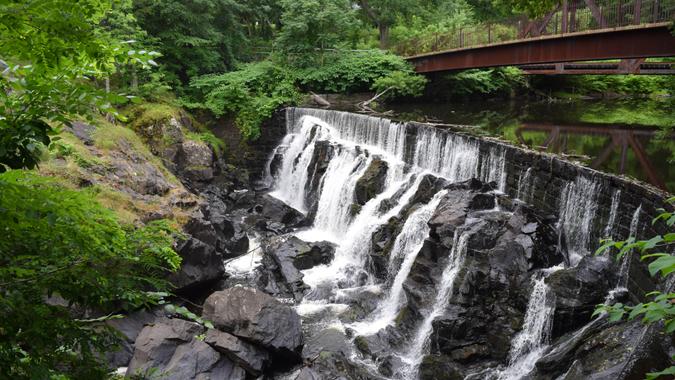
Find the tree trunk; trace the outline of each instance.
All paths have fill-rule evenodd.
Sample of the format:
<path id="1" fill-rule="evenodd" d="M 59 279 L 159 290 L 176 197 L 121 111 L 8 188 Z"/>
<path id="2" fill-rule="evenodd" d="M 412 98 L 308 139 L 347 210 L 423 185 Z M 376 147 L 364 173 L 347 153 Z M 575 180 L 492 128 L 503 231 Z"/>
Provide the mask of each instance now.
<path id="1" fill-rule="evenodd" d="M 132 66 L 132 74 L 131 72 L 132 78 L 131 83 L 131 87 L 134 92 L 137 92 L 138 90 L 138 79 L 137 70 L 135 66 Z"/>
<path id="2" fill-rule="evenodd" d="M 380 48 L 384 50 L 388 47 L 389 43 L 389 35 L 390 29 L 389 25 L 385 25 L 381 24 L 380 23 L 379 28 Z"/>

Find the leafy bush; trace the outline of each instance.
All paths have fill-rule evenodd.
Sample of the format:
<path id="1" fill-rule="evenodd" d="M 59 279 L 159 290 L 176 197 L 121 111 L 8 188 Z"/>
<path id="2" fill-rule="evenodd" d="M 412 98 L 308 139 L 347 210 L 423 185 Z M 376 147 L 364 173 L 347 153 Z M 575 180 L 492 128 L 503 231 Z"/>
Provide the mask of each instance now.
<path id="1" fill-rule="evenodd" d="M 239 70 L 223 74 L 209 75 L 198 77 L 191 81 L 191 86 L 198 101 L 185 104 L 186 106 L 207 109 L 218 117 L 230 112 L 236 115 L 235 122 L 245 138 L 254 140 L 259 136 L 261 123 L 271 116 L 280 106 L 297 104 L 301 97 L 299 88 L 309 91 L 326 92 L 349 92 L 391 87 L 395 87 L 391 95 L 418 95 L 426 82 L 424 78 L 416 76 L 411 66 L 401 58 L 391 54 L 379 51 L 332 53 L 326 56 L 325 64 L 301 68 L 293 67 L 271 60 L 243 65 Z"/>
<path id="2" fill-rule="evenodd" d="M 363 52 L 347 52 L 330 54 L 325 57 L 324 64 L 320 66 L 309 67 L 298 71 L 297 75 L 301 86 L 306 89 L 319 92 L 343 93 L 348 92 L 368 91 L 376 79 L 386 76 L 393 72 L 414 73 L 411 65 L 396 55 L 378 50 L 371 50 Z"/>
<path id="3" fill-rule="evenodd" d="M 197 96 L 202 100 L 198 103 L 186 104 L 189 106 L 205 108 L 217 116 L 221 116 L 228 112 L 236 114 L 236 123 L 245 138 L 250 139 L 255 139 L 260 135 L 259 126 L 265 119 L 269 118 L 276 109 L 285 104 L 293 104 L 299 100 L 300 95 L 295 85 L 295 77 L 291 71 L 270 61 L 262 61 L 241 66 L 239 70 L 223 74 L 208 75 L 195 78 L 191 82 L 191 87 L 197 92 Z"/>
<path id="4" fill-rule="evenodd" d="M 413 75 L 409 72 L 395 71 L 391 73 L 375 80 L 372 86 L 373 90 L 379 93 L 383 93 L 387 91 L 387 97 L 406 96 L 418 96 L 422 94 L 426 85 L 427 81 L 425 77 L 417 75 Z"/>
<path id="5" fill-rule="evenodd" d="M 155 221 L 143 227 L 121 225 L 113 212 L 100 206 L 92 194 L 84 191 L 72 191 L 49 179 L 22 171 L 9 171 L 0 175 L 0 364 L 0 378 L 25 379 L 42 379 L 59 376 L 76 379 L 103 378 L 106 370 L 100 362 L 102 353 L 113 347 L 119 337 L 103 322 L 119 311 L 155 303 L 164 294 L 155 292 L 167 289 L 166 274 L 179 268 L 180 258 L 173 249 L 174 231 L 165 221 Z"/>
<path id="6" fill-rule="evenodd" d="M 517 67 L 504 67 L 503 68 L 485 69 L 477 69 L 467 70 L 456 73 L 447 74 L 438 80 L 434 81 L 433 86 L 428 89 L 433 97 L 438 99 L 445 98 L 454 99 L 482 95 L 498 96 L 507 94 L 514 90 L 528 86 L 527 80 Z"/>

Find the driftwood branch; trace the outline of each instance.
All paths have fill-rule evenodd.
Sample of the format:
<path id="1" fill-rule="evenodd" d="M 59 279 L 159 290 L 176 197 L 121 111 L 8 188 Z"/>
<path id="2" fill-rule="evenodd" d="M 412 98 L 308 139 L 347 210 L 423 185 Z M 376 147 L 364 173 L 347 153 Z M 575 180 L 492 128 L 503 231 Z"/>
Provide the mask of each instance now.
<path id="1" fill-rule="evenodd" d="M 325 107 L 330 107 L 331 105 L 331 103 L 329 102 L 324 98 L 319 95 L 314 93 L 315 92 L 310 92 L 311 97 L 314 102 L 320 106 Z"/>

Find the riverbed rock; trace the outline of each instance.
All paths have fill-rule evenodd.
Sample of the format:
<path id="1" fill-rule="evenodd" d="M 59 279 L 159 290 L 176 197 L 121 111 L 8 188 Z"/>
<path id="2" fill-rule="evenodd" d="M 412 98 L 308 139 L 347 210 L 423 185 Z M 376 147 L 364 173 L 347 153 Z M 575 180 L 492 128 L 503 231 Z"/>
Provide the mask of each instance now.
<path id="1" fill-rule="evenodd" d="M 281 223 L 284 231 L 289 231 L 294 227 L 303 226 L 306 222 L 305 215 L 299 211 L 289 206 L 282 201 L 268 194 L 265 194 L 257 199 L 258 204 L 251 209 L 251 213 L 246 219 L 246 223 L 250 225 L 255 225 L 264 230 L 270 222 Z"/>
<path id="2" fill-rule="evenodd" d="M 599 256 L 584 256 L 576 267 L 563 269 L 552 274 L 545 281 L 555 295 L 556 305 L 553 327 L 553 335 L 558 336 L 567 331 L 575 330 L 589 322 L 596 305 L 603 302 L 609 290 L 616 285 L 617 278 L 610 258 Z"/>
<path id="3" fill-rule="evenodd" d="M 291 363 L 299 358 L 299 354 L 303 341 L 300 317 L 292 308 L 279 302 L 274 298 L 256 289 L 241 287 L 235 287 L 212 293 L 206 300 L 203 307 L 203 318 L 209 320 L 218 328 L 271 350 L 278 356 L 283 356 Z"/>
<path id="4" fill-rule="evenodd" d="M 177 289 L 176 291 L 186 290 L 193 287 L 200 286 L 216 281 L 222 277 L 224 273 L 223 257 L 214 247 L 195 238 L 191 237 L 179 245 L 178 252 L 182 259 L 181 267 L 178 272 L 174 273 L 169 276 L 169 280 Z"/>
<path id="5" fill-rule="evenodd" d="M 123 335 L 123 339 L 118 350 L 106 353 L 106 360 L 112 368 L 125 367 L 129 364 L 134 352 L 134 344 L 138 336 L 145 325 L 154 322 L 160 316 L 159 312 L 140 310 L 126 315 L 122 318 L 113 319 L 106 321 L 106 324 L 114 328 Z"/>
<path id="6" fill-rule="evenodd" d="M 178 156 L 178 168 L 182 176 L 192 180 L 205 182 L 214 178 L 214 154 L 212 149 L 206 142 L 191 140 L 185 140 L 180 146 L 180 150 Z"/>
<path id="7" fill-rule="evenodd" d="M 354 192 L 356 204 L 363 205 L 383 191 L 388 171 L 388 164 L 379 156 L 374 156 L 363 174 L 356 183 Z"/>
<path id="8" fill-rule="evenodd" d="M 222 356 L 207 344 L 195 338 L 203 332 L 203 327 L 198 324 L 177 319 L 167 319 L 144 328 L 136 340 L 134 354 L 127 371 L 127 375 L 154 376 L 159 376 L 163 379 L 174 380 L 239 379 L 243 380 L 246 372 L 227 358 Z"/>
<path id="9" fill-rule="evenodd" d="M 269 357 L 267 352 L 232 335 L 225 332 L 214 329 L 209 329 L 206 334 L 204 341 L 215 349 L 226 356 L 235 363 L 244 369 L 253 376 L 259 376 L 267 364 Z"/>

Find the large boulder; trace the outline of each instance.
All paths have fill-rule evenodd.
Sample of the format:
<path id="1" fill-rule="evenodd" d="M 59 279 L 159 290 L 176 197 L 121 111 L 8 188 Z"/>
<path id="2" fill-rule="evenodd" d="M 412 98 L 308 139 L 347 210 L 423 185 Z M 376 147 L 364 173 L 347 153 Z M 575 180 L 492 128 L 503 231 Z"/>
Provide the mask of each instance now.
<path id="1" fill-rule="evenodd" d="M 170 191 L 173 187 L 167 180 L 163 173 L 145 157 L 138 153 L 126 139 L 120 139 L 117 141 L 118 149 L 112 150 L 107 153 L 110 159 L 110 167 L 105 172 L 106 179 L 112 183 L 125 187 L 141 195 L 164 195 Z"/>
<path id="2" fill-rule="evenodd" d="M 212 148 L 206 142 L 191 140 L 185 140 L 180 146 L 180 150 L 178 155 L 179 171 L 184 176 L 190 179 L 204 182 L 214 178 L 214 156 Z"/>
<path id="3" fill-rule="evenodd" d="M 174 273 L 169 276 L 169 280 L 179 291 L 213 282 L 221 278 L 224 274 L 224 267 L 222 255 L 212 246 L 201 241 L 195 238 L 189 238 L 179 246 L 178 252 L 182 259 L 181 267 L 178 272 Z"/>
<path id="4" fill-rule="evenodd" d="M 113 319 L 106 321 L 106 324 L 114 328 L 121 333 L 124 339 L 121 342 L 119 349 L 113 352 L 106 353 L 106 359 L 112 368 L 124 367 L 128 365 L 134 353 L 134 344 L 138 336 L 146 324 L 150 324 L 156 320 L 159 314 L 144 310 L 140 310 L 120 318 Z"/>
<path id="5" fill-rule="evenodd" d="M 611 259 L 607 257 L 595 256 L 584 256 L 576 267 L 568 268 L 553 273 L 545 280 L 555 296 L 556 305 L 553 327 L 553 336 L 559 336 L 568 331 L 574 330 L 589 322 L 597 304 L 601 304 L 610 290 L 616 286 L 617 279 Z"/>
<path id="6" fill-rule="evenodd" d="M 382 192 L 384 188 L 387 176 L 388 166 L 387 162 L 378 156 L 374 156 L 366 169 L 355 185 L 355 199 L 357 204 L 364 205 L 370 200 Z"/>
<path id="7" fill-rule="evenodd" d="M 282 201 L 268 194 L 266 194 L 258 198 L 258 204 L 251 209 L 251 214 L 246 219 L 247 224 L 254 225 L 263 230 L 269 230 L 267 227 L 272 223 L 279 223 L 283 232 L 289 231 L 292 227 L 296 227 L 304 225 L 306 221 L 305 216 L 299 211 L 289 206 Z"/>
<path id="8" fill-rule="evenodd" d="M 194 380 L 245 379 L 245 371 L 236 365 L 229 359 L 221 355 L 207 344 L 195 338 L 205 330 L 198 324 L 177 319 L 171 319 L 147 326 L 143 329 L 136 340 L 134 354 L 127 371 L 127 376 L 158 377 L 168 380 Z"/>
<path id="9" fill-rule="evenodd" d="M 238 365 L 254 376 L 259 376 L 269 360 L 269 356 L 267 352 L 262 349 L 244 341 L 230 334 L 214 329 L 209 329 L 204 340 L 204 341 L 223 354 Z"/>
<path id="10" fill-rule="evenodd" d="M 239 337 L 260 345 L 286 358 L 291 362 L 298 359 L 303 340 L 300 317 L 290 306 L 282 304 L 274 298 L 256 289 L 241 287 L 235 287 L 212 293 L 206 300 L 203 307 L 203 317 L 213 323 L 216 327 Z"/>

